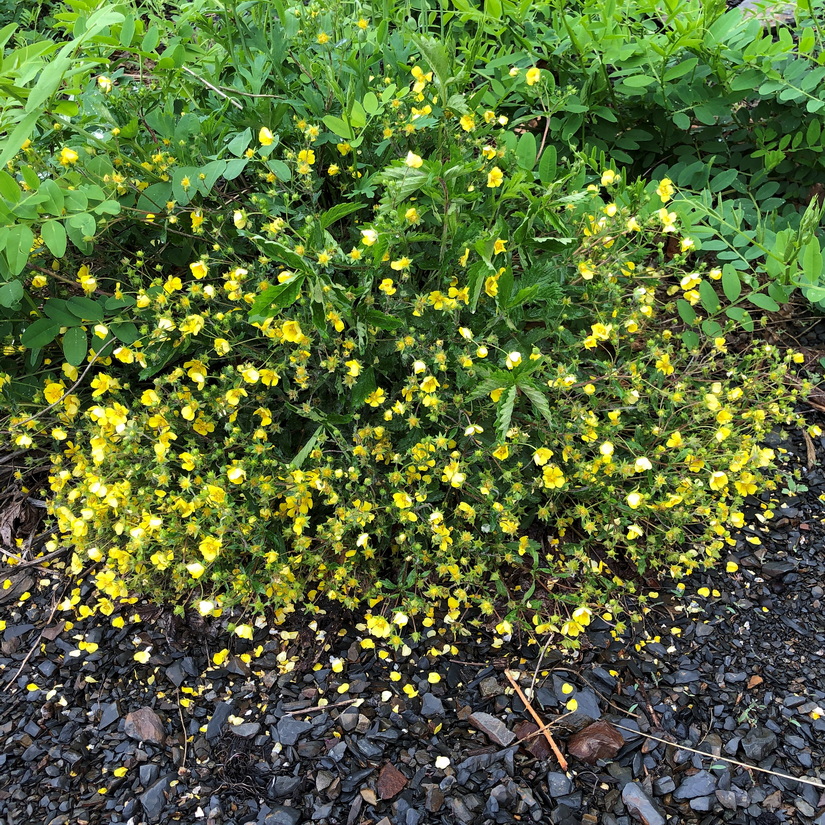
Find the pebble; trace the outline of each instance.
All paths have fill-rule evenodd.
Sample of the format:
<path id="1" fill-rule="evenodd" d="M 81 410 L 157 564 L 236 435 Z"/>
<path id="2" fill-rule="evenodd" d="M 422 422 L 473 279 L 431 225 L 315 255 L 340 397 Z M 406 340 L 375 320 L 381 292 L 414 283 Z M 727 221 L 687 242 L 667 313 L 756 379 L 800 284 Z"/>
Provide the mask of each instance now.
<path id="1" fill-rule="evenodd" d="M 706 770 L 702 770 L 694 774 L 685 778 L 674 793 L 674 798 L 680 800 L 689 800 L 714 793 L 717 783 L 717 778 Z"/>
<path id="2" fill-rule="evenodd" d="M 776 748 L 778 740 L 775 734 L 766 728 L 757 726 L 751 728 L 742 740 L 741 745 L 744 752 L 747 757 L 756 761 L 761 761 Z"/>
<path id="3" fill-rule="evenodd" d="M 506 747 L 512 743 L 515 738 L 515 734 L 507 728 L 504 722 L 488 713 L 482 712 L 471 713 L 469 720 L 470 724 L 483 732 L 490 740 L 496 744 Z"/>
<path id="4" fill-rule="evenodd" d="M 164 742 L 166 735 L 162 721 L 155 711 L 148 707 L 144 707 L 126 715 L 124 722 L 124 733 L 128 736 L 140 741 L 160 744 Z"/>
<path id="5" fill-rule="evenodd" d="M 631 781 L 623 787 L 622 794 L 622 800 L 631 815 L 645 825 L 665 825 L 666 821 L 639 784 Z"/>

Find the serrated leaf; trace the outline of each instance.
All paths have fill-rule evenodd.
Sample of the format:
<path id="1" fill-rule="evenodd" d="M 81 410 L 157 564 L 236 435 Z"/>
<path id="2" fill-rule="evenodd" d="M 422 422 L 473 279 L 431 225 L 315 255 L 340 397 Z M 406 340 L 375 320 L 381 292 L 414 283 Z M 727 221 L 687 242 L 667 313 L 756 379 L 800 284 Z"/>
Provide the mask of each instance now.
<path id="1" fill-rule="evenodd" d="M 365 400 L 376 388 L 374 369 L 370 367 L 362 373 L 352 391 L 351 403 L 353 408 L 362 406 Z"/>
<path id="2" fill-rule="evenodd" d="M 249 313 L 249 319 L 251 323 L 259 322 L 275 314 L 272 310 L 282 309 L 292 304 L 299 296 L 305 277 L 301 275 L 288 282 L 271 286 L 258 295 L 253 303 Z"/>
<path id="3" fill-rule="evenodd" d="M 252 239 L 263 253 L 277 264 L 283 265 L 292 270 L 296 270 L 305 274 L 313 274 L 312 266 L 302 257 L 282 244 L 264 238 L 260 236 L 254 236 Z"/>
<path id="4" fill-rule="evenodd" d="M 505 392 L 499 402 L 496 413 L 496 430 L 498 441 L 503 443 L 510 426 L 512 418 L 517 391 L 516 386 L 511 386 Z"/>
<path id="5" fill-rule="evenodd" d="M 359 203 L 341 203 L 333 207 L 322 214 L 319 221 L 322 228 L 326 229 L 339 220 L 359 210 L 364 208 L 367 204 Z"/>
<path id="6" fill-rule="evenodd" d="M 552 415 L 548 401 L 546 397 L 541 390 L 531 383 L 525 383 L 517 385 L 538 410 L 545 420 L 551 425 L 555 426 L 556 422 Z"/>
<path id="7" fill-rule="evenodd" d="M 374 326 L 386 331 L 393 331 L 403 326 L 405 322 L 400 319 L 377 310 L 373 309 L 368 309 L 363 315 L 363 319 L 370 325 Z"/>

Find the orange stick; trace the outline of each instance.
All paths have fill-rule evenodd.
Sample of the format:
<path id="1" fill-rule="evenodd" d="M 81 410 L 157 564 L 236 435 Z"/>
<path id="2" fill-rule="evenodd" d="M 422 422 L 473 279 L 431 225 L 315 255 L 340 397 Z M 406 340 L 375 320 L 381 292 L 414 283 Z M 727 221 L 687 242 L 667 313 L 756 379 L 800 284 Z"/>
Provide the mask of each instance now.
<path id="1" fill-rule="evenodd" d="M 505 670 L 505 674 L 519 697 L 539 727 L 554 753 L 563 771 L 568 771 L 568 763 L 549 731 L 547 726 L 541 719 L 534 709 L 519 685 L 514 679 L 509 670 Z"/>

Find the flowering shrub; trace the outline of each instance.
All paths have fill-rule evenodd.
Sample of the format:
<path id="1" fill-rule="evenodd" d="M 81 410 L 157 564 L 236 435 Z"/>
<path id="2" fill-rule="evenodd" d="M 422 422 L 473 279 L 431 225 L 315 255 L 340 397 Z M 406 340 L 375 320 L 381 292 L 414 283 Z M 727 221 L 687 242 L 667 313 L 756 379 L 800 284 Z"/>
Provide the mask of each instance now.
<path id="1" fill-rule="evenodd" d="M 74 543 L 73 571 L 93 563 L 95 583 L 107 601 L 142 592 L 166 599 L 194 598 L 206 611 L 243 602 L 254 611 L 392 604 L 428 623 L 439 604 L 454 625 L 474 605 L 495 624 L 523 609 L 539 629 L 574 638 L 590 618 L 589 604 L 614 605 L 641 573 L 682 575 L 725 555 L 745 497 L 767 483 L 774 455 L 760 440 L 773 427 L 798 424 L 785 376 L 798 356 L 767 345 L 730 353 L 724 334 L 702 349 L 673 334 L 672 293 L 689 306 L 714 285 L 717 271 L 686 265 L 693 241 L 681 234 L 670 181 L 628 182 L 611 163 L 559 152 L 530 127 L 549 92 L 547 74 L 535 65 L 501 66 L 492 80 L 427 37 L 338 12 L 330 18 L 313 5 L 290 7 L 284 26 L 294 55 L 282 58 L 277 80 L 293 97 L 288 105 L 233 108 L 250 77 L 226 63 L 208 84 L 179 71 L 196 111 L 176 112 L 164 83 L 146 86 L 115 72 L 89 79 L 78 118 L 89 127 L 104 105 L 116 124 L 92 140 L 80 129 L 68 141 L 44 132 L 16 155 L 7 176 L 22 194 L 37 178 L 53 197 L 82 191 L 98 212 L 90 227 L 69 230 L 70 247 L 53 239 L 55 219 L 37 212 L 29 281 L 40 314 L 19 337 L 44 375 L 34 402 L 51 405 L 46 414 L 20 410 L 13 418 L 16 444 L 52 453 L 51 505 L 58 527 Z M 368 624 L 375 635 L 391 635 L 393 626 L 376 612 Z M 153 103 L 142 122 L 128 119 L 136 100 Z M 681 252 L 663 253 L 672 236 Z M 206 114 L 222 100 L 221 118 Z"/>

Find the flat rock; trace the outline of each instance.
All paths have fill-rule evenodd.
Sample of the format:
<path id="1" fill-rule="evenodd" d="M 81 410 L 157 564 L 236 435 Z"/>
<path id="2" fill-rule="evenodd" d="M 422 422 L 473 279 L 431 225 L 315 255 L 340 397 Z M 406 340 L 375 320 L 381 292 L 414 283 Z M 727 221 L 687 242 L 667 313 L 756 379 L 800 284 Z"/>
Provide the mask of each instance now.
<path id="1" fill-rule="evenodd" d="M 605 721 L 599 721 L 589 725 L 571 737 L 567 745 L 569 754 L 589 764 L 593 764 L 600 759 L 612 759 L 624 745 L 624 739 L 619 731 L 609 723 Z"/>
<path id="2" fill-rule="evenodd" d="M 259 722 L 247 722 L 237 725 L 230 726 L 230 731 L 236 736 L 242 738 L 251 738 L 257 735 L 262 727 Z"/>
<path id="3" fill-rule="evenodd" d="M 159 716 L 150 707 L 144 707 L 127 714 L 124 723 L 124 732 L 130 737 L 140 741 L 162 744 L 166 736 L 163 724 Z"/>
<path id="4" fill-rule="evenodd" d="M 755 761 L 761 761 L 777 747 L 777 738 L 775 734 L 766 728 L 756 726 L 750 729 L 741 742 L 741 746 L 746 756 Z"/>
<path id="5" fill-rule="evenodd" d="M 264 825 L 298 825 L 303 819 L 301 811 L 295 808 L 286 806 L 274 805 L 264 819 Z"/>
<path id="6" fill-rule="evenodd" d="M 655 807 L 652 801 L 645 793 L 641 786 L 635 782 L 630 782 L 623 787 L 622 794 L 622 800 L 631 815 L 645 825 L 665 825 L 666 820 Z"/>
<path id="7" fill-rule="evenodd" d="M 295 745 L 302 734 L 306 732 L 311 727 L 311 723 L 297 719 L 292 716 L 285 716 L 277 723 L 277 737 L 279 742 L 283 745 Z"/>
<path id="8" fill-rule="evenodd" d="M 166 793 L 171 786 L 172 780 L 176 777 L 176 773 L 168 773 L 153 783 L 144 793 L 140 795 L 139 800 L 145 812 L 146 818 L 149 822 L 155 822 L 159 820 L 167 800 Z"/>
<path id="9" fill-rule="evenodd" d="M 215 710 L 208 724 L 206 734 L 207 740 L 212 740 L 218 737 L 221 733 L 224 725 L 231 714 L 233 707 L 232 703 L 224 702 L 219 702 L 215 708 Z"/>
<path id="10" fill-rule="evenodd" d="M 717 782 L 717 778 L 705 770 L 702 770 L 686 778 L 674 793 L 674 798 L 680 800 L 689 800 L 714 794 Z"/>
<path id="11" fill-rule="evenodd" d="M 392 798 L 402 791 L 409 781 L 406 776 L 388 761 L 381 769 L 376 784 L 376 791 L 382 800 L 387 800 Z"/>
<path id="12" fill-rule="evenodd" d="M 570 793 L 573 788 L 573 784 L 567 775 L 561 772 L 549 772 L 546 779 L 549 795 L 554 798 L 564 796 Z"/>
<path id="13" fill-rule="evenodd" d="M 445 712 L 444 706 L 442 700 L 431 693 L 425 693 L 422 698 L 421 715 L 428 719 L 436 716 L 443 716 Z"/>
<path id="14" fill-rule="evenodd" d="M 470 715 L 469 722 L 475 727 L 480 730 L 494 743 L 506 747 L 512 743 L 516 737 L 514 733 L 508 729 L 502 721 L 488 713 L 480 712 L 475 712 Z"/>

